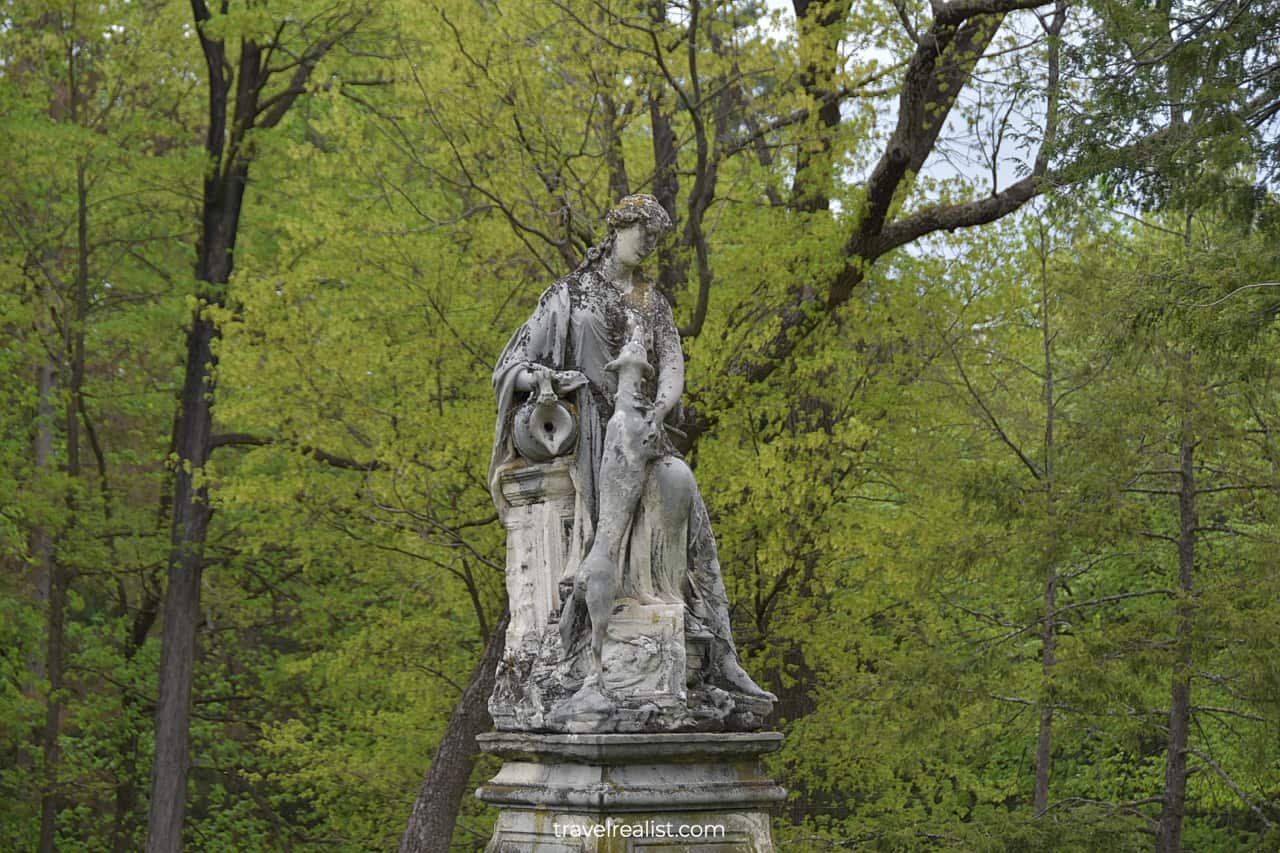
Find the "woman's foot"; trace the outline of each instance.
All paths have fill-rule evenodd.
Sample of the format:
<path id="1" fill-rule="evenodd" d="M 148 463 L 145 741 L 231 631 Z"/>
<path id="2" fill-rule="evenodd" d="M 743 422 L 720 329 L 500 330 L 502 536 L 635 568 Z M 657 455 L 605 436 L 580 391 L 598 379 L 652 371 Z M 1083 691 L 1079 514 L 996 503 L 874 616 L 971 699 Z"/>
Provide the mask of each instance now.
<path id="1" fill-rule="evenodd" d="M 776 702 L 776 696 L 758 686 L 742 667 L 733 653 L 728 653 L 723 656 L 720 662 L 720 672 L 722 681 L 733 690 L 750 697 Z"/>

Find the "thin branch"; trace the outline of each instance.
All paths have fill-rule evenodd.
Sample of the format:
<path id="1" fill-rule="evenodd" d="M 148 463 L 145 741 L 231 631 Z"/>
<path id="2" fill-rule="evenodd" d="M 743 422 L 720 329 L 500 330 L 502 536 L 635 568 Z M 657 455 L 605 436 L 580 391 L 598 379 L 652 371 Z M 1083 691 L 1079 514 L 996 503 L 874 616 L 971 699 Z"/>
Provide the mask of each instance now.
<path id="1" fill-rule="evenodd" d="M 911 21 L 909 17 L 903 0 L 893 0 L 893 4 L 900 20 L 908 36 L 913 43 L 919 46 L 920 42 L 920 37 L 916 28 Z"/>
<path id="2" fill-rule="evenodd" d="M 1280 282 L 1261 282 L 1238 287 L 1222 297 L 1209 303 L 1199 303 L 1193 304 L 1189 307 L 1196 308 L 1208 308 L 1216 306 L 1220 304 L 1236 294 L 1246 290 L 1259 288 L 1280 287 Z"/>
<path id="3" fill-rule="evenodd" d="M 1159 595 L 1169 597 L 1175 594 L 1173 590 L 1163 589 L 1136 591 L 1103 596 L 1069 604 L 1042 615 L 1016 630 L 995 639 L 995 642 L 1005 642 L 1027 632 L 1043 622 L 1070 611 L 1135 598 L 1155 596 Z"/>
<path id="4" fill-rule="evenodd" d="M 1201 759 L 1219 776 L 1231 791 L 1262 821 L 1266 831 L 1273 829 L 1273 824 L 1266 815 L 1244 792 L 1218 764 L 1207 754 L 1197 749 L 1188 748 L 1187 752 Z"/>
<path id="5" fill-rule="evenodd" d="M 1214 706 L 1194 706 L 1190 709 L 1194 712 L 1210 714 L 1218 714 L 1235 717 L 1253 722 L 1270 722 L 1267 718 L 1261 716 L 1243 712 L 1233 709 Z"/>
<path id="6" fill-rule="evenodd" d="M 383 470 L 387 466 L 377 461 L 361 462 L 308 446 L 293 444 L 284 440 L 245 433 L 225 433 L 212 436 L 210 440 L 210 451 L 225 446 L 264 446 L 280 444 L 290 447 L 330 466 L 342 469 L 364 471 Z"/>
<path id="7" fill-rule="evenodd" d="M 1068 797 L 1050 804 L 1043 813 L 1047 814 L 1050 810 L 1064 806 L 1076 804 L 1103 806 L 1116 811 L 1123 811 L 1143 819 L 1153 826 L 1157 824 L 1156 820 L 1138 809 L 1138 806 L 1162 803 L 1162 797 L 1150 797 L 1123 803 L 1118 803 L 1081 797 Z"/>
<path id="8" fill-rule="evenodd" d="M 970 381 L 954 348 L 950 352 L 959 374 L 964 384 L 975 402 L 985 415 L 995 433 L 1004 444 L 1009 447 L 1037 481 L 1041 479 L 1041 473 L 1034 463 L 1010 438 Z"/>

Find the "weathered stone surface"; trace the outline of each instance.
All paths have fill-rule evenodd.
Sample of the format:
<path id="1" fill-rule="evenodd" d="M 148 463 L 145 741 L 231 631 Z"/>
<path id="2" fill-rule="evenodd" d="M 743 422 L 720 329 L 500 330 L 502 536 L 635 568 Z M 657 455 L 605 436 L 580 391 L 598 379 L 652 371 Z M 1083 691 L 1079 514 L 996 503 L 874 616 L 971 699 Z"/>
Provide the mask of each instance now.
<path id="1" fill-rule="evenodd" d="M 540 464 L 525 463 L 502 471 L 499 483 L 509 507 L 505 519 L 508 531 L 507 588 L 511 611 L 506 654 L 499 667 L 489 710 L 497 728 L 503 731 L 586 732 L 743 731 L 759 728 L 772 709 L 772 700 L 714 686 L 706 677 L 712 634 L 687 624 L 688 607 L 680 603 L 644 603 L 628 595 L 615 599 L 602 650 L 604 689 L 590 689 L 578 696 L 592 676 L 589 656 L 584 654 L 585 636 L 565 655 L 559 621 L 560 595 L 569 576 L 574 494 L 569 462 L 557 460 Z M 658 549 L 669 533 L 649 523 L 657 514 L 640 514 L 634 525 L 630 541 L 651 543 L 645 552 Z"/>
<path id="2" fill-rule="evenodd" d="M 574 853 L 636 853 L 660 850 L 671 853 L 774 853 L 768 813 L 785 799 L 785 791 L 773 783 L 762 770 L 759 757 L 780 747 L 782 736 L 776 733 L 627 735 L 551 735 L 498 733 L 479 737 L 481 749 L 507 759 L 500 773 L 476 795 L 502 809 L 487 853 L 570 850 Z"/>
<path id="3" fill-rule="evenodd" d="M 490 470 L 490 490 L 508 533 L 507 580 L 512 622 L 489 709 L 500 731 L 631 732 L 751 730 L 760 726 L 776 700 L 742 669 L 733 641 L 715 540 L 697 483 L 667 435 L 685 385 L 683 358 L 670 307 L 638 268 L 671 222 L 652 196 L 628 196 L 609 215 L 610 234 L 580 268 L 545 291 L 532 316 L 513 335 L 493 372 L 499 411 Z"/>
<path id="4" fill-rule="evenodd" d="M 620 695 L 625 694 L 666 707 L 682 704 L 686 697 L 686 658 L 683 604 L 642 604 L 634 599 L 620 599 L 609 621 L 603 652 L 604 680 L 606 689 Z"/>
<path id="5" fill-rule="evenodd" d="M 575 494 L 567 461 L 559 460 L 547 463 L 514 467 L 504 473 L 501 483 L 502 493 L 511 506 L 506 518 L 507 532 L 506 579 L 510 616 L 507 638 L 507 651 L 534 650 L 539 647 L 545 627 L 558 617 L 560 606 L 558 583 L 565 567 L 574 516 Z"/>

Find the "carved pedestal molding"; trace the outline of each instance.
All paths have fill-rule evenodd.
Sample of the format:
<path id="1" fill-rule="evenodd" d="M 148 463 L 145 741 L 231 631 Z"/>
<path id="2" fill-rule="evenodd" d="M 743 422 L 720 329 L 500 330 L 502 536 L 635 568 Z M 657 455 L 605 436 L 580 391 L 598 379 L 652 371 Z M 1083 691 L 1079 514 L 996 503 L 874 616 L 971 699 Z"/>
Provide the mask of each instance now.
<path id="1" fill-rule="evenodd" d="M 764 774 L 759 757 L 780 747 L 783 735 L 773 733 L 553 735 L 497 732 L 477 738 L 482 750 L 505 758 L 502 771 L 476 793 L 479 798 L 502 809 L 486 853 L 746 853 L 774 853 L 769 814 L 787 795 Z"/>

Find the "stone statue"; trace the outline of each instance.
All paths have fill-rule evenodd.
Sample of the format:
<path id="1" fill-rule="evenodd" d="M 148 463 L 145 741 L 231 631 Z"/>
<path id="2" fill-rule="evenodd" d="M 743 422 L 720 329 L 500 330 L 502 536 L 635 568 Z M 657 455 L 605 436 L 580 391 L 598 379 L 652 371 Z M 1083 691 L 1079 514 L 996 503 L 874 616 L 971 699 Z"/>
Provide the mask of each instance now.
<path id="1" fill-rule="evenodd" d="M 493 372 L 498 414 L 490 473 L 490 489 L 508 533 L 508 588 L 512 618 L 490 710 L 499 729 L 523 731 L 617 732 L 756 729 L 776 699 L 757 685 L 742 668 L 731 635 L 727 599 L 707 511 L 691 472 L 668 437 L 684 389 L 684 359 L 669 305 L 639 268 L 672 222 L 653 196 L 632 194 L 609 212 L 607 239 L 590 250 L 581 266 L 544 292 L 530 318 L 512 335 Z"/>

